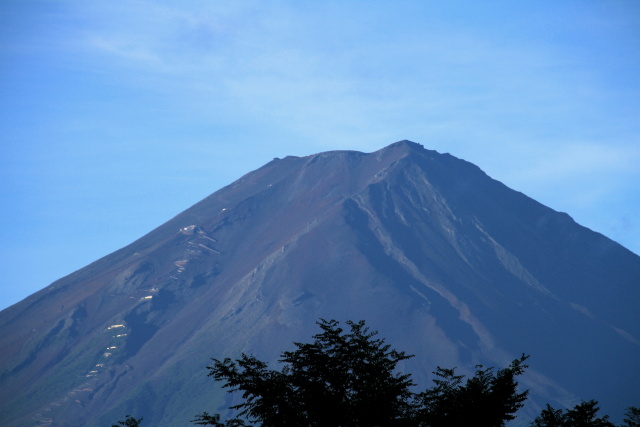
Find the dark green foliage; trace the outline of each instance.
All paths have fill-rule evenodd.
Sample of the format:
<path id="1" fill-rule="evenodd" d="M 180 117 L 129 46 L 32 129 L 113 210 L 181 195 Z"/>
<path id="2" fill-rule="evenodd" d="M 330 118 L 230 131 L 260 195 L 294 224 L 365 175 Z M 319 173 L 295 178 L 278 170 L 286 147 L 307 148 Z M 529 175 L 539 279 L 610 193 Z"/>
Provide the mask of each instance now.
<path id="1" fill-rule="evenodd" d="M 348 425 L 356 426 L 397 425 L 405 419 L 410 406 L 409 401 L 412 395 L 408 388 L 413 384 L 407 375 L 394 373 L 397 363 L 411 357 L 392 349 L 381 339 L 372 338 L 377 334 L 364 326 L 364 322 L 347 322 L 352 331 L 346 333 L 338 326 L 338 322 L 321 320 L 318 324 L 323 332 L 314 336 L 315 341 L 309 344 L 295 343 L 297 350 L 283 353 L 280 361 L 285 365 L 282 371 L 268 370 L 266 364 L 251 356 L 244 355 L 237 361 L 213 359 L 214 364 L 208 368 L 213 379 L 225 382 L 224 387 L 243 392 L 244 402 L 231 408 L 240 411 L 240 415 L 261 423 L 263 427 L 278 426 L 329 426 Z M 200 416 L 200 422 L 205 420 Z"/>
<path id="2" fill-rule="evenodd" d="M 244 422 L 243 420 L 236 418 L 228 420 L 224 423 L 220 421 L 220 414 L 211 415 L 205 411 L 204 413 L 197 416 L 195 420 L 192 420 L 193 423 L 200 425 L 212 425 L 218 427 L 252 427 Z"/>
<path id="3" fill-rule="evenodd" d="M 624 424 L 621 427 L 640 427 L 640 408 L 631 406 L 625 411 L 625 419 L 623 420 Z"/>
<path id="4" fill-rule="evenodd" d="M 336 321 L 323 321 L 319 324 L 324 333 L 314 336 L 315 342 L 311 344 L 296 343 L 298 350 L 291 352 L 284 352 L 281 361 L 289 367 L 288 374 L 293 393 L 292 400 L 295 404 L 295 410 L 301 417 L 297 425 L 360 425 L 364 426 L 387 425 L 396 425 L 398 421 L 404 419 L 409 408 L 407 403 L 412 396 L 408 388 L 413 385 L 409 375 L 394 373 L 397 363 L 412 357 L 392 349 L 381 339 L 374 339 L 376 332 L 369 332 L 362 321 L 358 323 L 347 322 L 351 329 L 351 333 L 344 333 Z"/>
<path id="5" fill-rule="evenodd" d="M 456 375 L 454 370 L 438 369 L 434 388 L 418 394 L 411 391 L 413 384 L 410 375 L 395 372 L 398 363 L 412 357 L 392 349 L 381 339 L 374 338 L 377 332 L 370 332 L 363 321 L 357 323 L 349 322 L 350 332 L 343 331 L 338 322 L 321 320 L 318 324 L 323 332 L 314 336 L 314 342 L 309 344 L 295 343 L 296 350 L 282 353 L 280 361 L 284 366 L 281 371 L 270 370 L 264 362 L 244 354 L 237 361 L 212 359 L 209 376 L 224 383 L 223 387 L 242 392 L 243 403 L 230 407 L 244 417 L 265 427 L 282 426 L 347 426 L 351 427 L 400 426 L 450 426 L 454 425 L 503 426 L 505 420 L 510 420 L 526 398 L 527 392 L 517 393 L 515 377 L 523 373 L 527 356 L 514 360 L 508 368 L 496 371 L 479 366 L 475 375 L 463 384 L 463 376 Z M 201 425 L 228 426 L 246 426 L 240 419 L 233 419 L 224 424 L 220 420 L 220 416 L 203 413 L 194 422 Z"/>
<path id="6" fill-rule="evenodd" d="M 577 426 L 609 427 L 615 427 L 612 423 L 608 421 L 608 414 L 598 419 L 597 414 L 600 408 L 596 406 L 598 402 L 594 400 L 584 401 L 574 407 L 574 408 L 567 411 L 566 416 L 568 426 Z"/>
<path id="7" fill-rule="evenodd" d="M 557 410 L 547 404 L 545 409 L 541 413 L 530 426 L 537 427 L 616 427 L 612 423 L 608 421 L 608 415 L 598 418 L 597 413 L 600 409 L 597 405 L 597 401 L 592 400 L 588 401 L 584 401 L 565 412 L 561 409 Z"/>
<path id="8" fill-rule="evenodd" d="M 562 409 L 555 409 L 548 404 L 546 404 L 546 407 L 534 421 L 531 425 L 535 427 L 561 427 L 565 425 L 565 416 Z"/>
<path id="9" fill-rule="evenodd" d="M 518 392 L 516 377 L 524 373 L 528 356 L 523 354 L 506 368 L 497 370 L 477 365 L 474 376 L 467 379 L 452 369 L 436 368 L 433 387 L 420 393 L 410 391 L 414 385 L 410 375 L 396 372 L 397 364 L 413 356 L 394 350 L 381 339 L 374 338 L 378 332 L 370 332 L 363 321 L 356 323 L 347 321 L 351 331 L 345 332 L 335 320 L 317 322 L 322 332 L 313 336 L 314 343 L 294 343 L 297 349 L 281 353 L 280 362 L 285 366 L 279 371 L 268 369 L 267 364 L 253 357 L 242 354 L 241 358 L 235 361 L 214 359 L 208 375 L 219 381 L 231 392 L 242 392 L 243 402 L 230 408 L 238 412 L 239 417 L 222 421 L 219 414 L 201 413 L 192 422 L 198 425 L 210 425 L 218 427 L 252 427 L 249 423 L 256 423 L 262 427 L 314 426 L 321 427 L 445 427 L 454 426 L 503 427 L 507 421 L 515 419 L 515 414 L 524 404 L 529 391 Z M 606 416 L 598 417 L 598 401 L 592 400 L 582 402 L 570 410 L 554 409 L 549 404 L 532 423 L 531 427 L 615 427 Z M 640 427 L 640 408 L 631 406 L 627 410 L 623 427 Z M 111 426 L 138 427 L 143 418 L 135 419 L 128 415 L 125 420 Z"/>
<path id="10" fill-rule="evenodd" d="M 117 423 L 112 425 L 112 427 L 118 427 L 122 426 L 127 427 L 139 427 L 143 419 L 144 418 L 135 419 L 129 415 L 124 416 L 126 417 L 124 421 L 118 421 Z"/>
<path id="11" fill-rule="evenodd" d="M 528 390 L 518 394 L 516 376 L 521 375 L 527 367 L 524 363 L 528 356 L 522 355 L 520 359 L 514 360 L 509 367 L 494 372 L 493 368 L 484 368 L 479 365 L 474 376 L 470 378 L 463 385 L 463 376 L 455 374 L 455 369 L 445 369 L 438 367 L 434 374 L 438 377 L 434 380 L 435 386 L 418 395 L 420 406 L 417 412 L 418 418 L 416 424 L 431 427 L 472 425 L 482 427 L 497 427 L 504 426 L 505 421 L 515 419 L 515 413 L 523 406 L 528 394 Z"/>

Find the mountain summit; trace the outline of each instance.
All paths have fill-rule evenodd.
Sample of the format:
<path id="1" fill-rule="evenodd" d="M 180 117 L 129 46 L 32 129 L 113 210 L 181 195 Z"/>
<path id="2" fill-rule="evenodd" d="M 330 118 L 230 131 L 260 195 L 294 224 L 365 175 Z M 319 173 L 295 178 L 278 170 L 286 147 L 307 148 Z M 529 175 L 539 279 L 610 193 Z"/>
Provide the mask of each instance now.
<path id="1" fill-rule="evenodd" d="M 436 365 L 471 372 L 476 364 L 501 367 L 522 353 L 532 354 L 523 385 L 532 390 L 531 412 L 544 403 L 573 405 L 581 399 L 597 399 L 610 415 L 622 414 L 623 408 L 640 403 L 640 258 L 613 241 L 574 222 L 567 214 L 559 213 L 490 178 L 473 164 L 402 140 L 374 153 L 338 151 L 274 160 L 216 192 L 133 243 L 48 286 L 19 303 L 0 312 L 0 419 L 5 426 L 54 426 L 107 425 L 130 412 L 157 426 L 182 425 L 202 411 L 217 412 L 228 403 L 226 395 L 205 374 L 209 358 L 237 357 L 242 351 L 272 362 L 295 341 L 305 341 L 316 332 L 316 319 L 364 320 L 395 348 L 417 356 L 404 364 L 421 387 L 427 387 Z"/>

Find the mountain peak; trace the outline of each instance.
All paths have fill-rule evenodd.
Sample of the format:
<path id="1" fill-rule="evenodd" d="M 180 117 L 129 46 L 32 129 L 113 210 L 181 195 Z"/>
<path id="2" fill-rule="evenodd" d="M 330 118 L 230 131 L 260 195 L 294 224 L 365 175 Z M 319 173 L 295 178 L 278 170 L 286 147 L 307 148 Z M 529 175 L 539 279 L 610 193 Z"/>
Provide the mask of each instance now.
<path id="1" fill-rule="evenodd" d="M 401 147 L 403 148 L 414 149 L 423 150 L 424 148 L 425 147 L 420 144 L 409 140 L 402 140 L 391 144 L 386 148 L 397 148 Z"/>
<path id="2" fill-rule="evenodd" d="M 418 152 L 422 153 L 428 151 L 420 144 L 416 143 L 409 140 L 402 140 L 391 144 L 383 149 L 379 150 L 381 152 L 387 151 L 388 152 L 400 152 L 404 154 L 407 154 L 411 152 Z"/>
<path id="3" fill-rule="evenodd" d="M 404 139 L 372 153 L 336 151 L 273 161 L 214 193 L 130 245 L 66 277 L 0 313 L 0 418 L 5 426 L 46 425 L 53 427 L 108 424 L 123 414 L 139 414 L 156 426 L 177 425 L 225 398 L 202 370 L 210 357 L 233 357 L 243 352 L 268 361 L 276 361 L 280 350 L 313 334 L 317 318 L 365 321 L 397 348 L 417 356 L 406 364 L 419 383 L 425 383 L 435 366 L 498 365 L 527 351 L 536 358 L 536 379 L 529 386 L 539 405 L 559 398 L 598 399 L 603 407 L 620 412 L 640 398 L 640 374 L 633 363 L 640 358 L 640 294 L 636 283 L 640 273 L 640 258 L 545 206 L 489 178 L 474 165 Z"/>

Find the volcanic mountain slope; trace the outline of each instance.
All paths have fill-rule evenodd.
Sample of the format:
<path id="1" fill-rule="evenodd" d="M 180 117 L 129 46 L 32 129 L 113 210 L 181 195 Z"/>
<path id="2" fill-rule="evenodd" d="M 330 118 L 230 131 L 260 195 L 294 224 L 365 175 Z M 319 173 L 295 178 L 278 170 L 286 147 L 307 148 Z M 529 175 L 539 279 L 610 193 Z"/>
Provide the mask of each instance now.
<path id="1" fill-rule="evenodd" d="M 56 426 L 107 425 L 129 413 L 145 417 L 145 423 L 156 426 L 187 425 L 196 413 L 220 411 L 230 401 L 205 374 L 209 357 L 237 357 L 242 351 L 273 361 L 295 341 L 306 341 L 317 332 L 316 319 L 365 320 L 395 348 L 417 355 L 403 365 L 422 387 L 427 387 L 436 364 L 470 373 L 476 363 L 502 367 L 524 352 L 532 355 L 523 386 L 531 388 L 530 415 L 544 403 L 573 405 L 581 399 L 599 399 L 605 412 L 620 415 L 626 406 L 640 404 L 640 258 L 616 243 L 488 177 L 475 165 L 404 140 L 371 154 L 343 151 L 275 160 L 218 191 L 130 245 L 58 281 L 0 313 L 0 419 L 5 426 Z"/>

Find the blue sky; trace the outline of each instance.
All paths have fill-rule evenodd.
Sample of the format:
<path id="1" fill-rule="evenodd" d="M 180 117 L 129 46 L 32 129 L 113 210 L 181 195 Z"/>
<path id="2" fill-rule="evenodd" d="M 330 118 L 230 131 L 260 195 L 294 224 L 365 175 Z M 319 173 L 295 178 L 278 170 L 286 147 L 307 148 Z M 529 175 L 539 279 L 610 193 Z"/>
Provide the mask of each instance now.
<path id="1" fill-rule="evenodd" d="M 4 0 L 0 6 L 0 268 L 0 308 L 11 305 L 48 284 L 129 243 L 233 180 L 275 158 L 343 149 L 371 152 L 404 138 L 475 163 L 489 175 L 640 253 L 640 3 L 636 1 L 349 1 L 120 1 Z"/>

